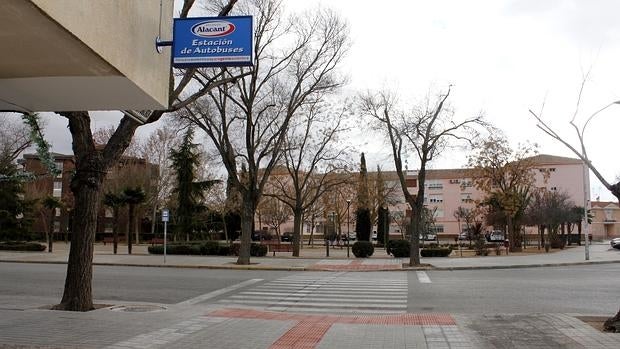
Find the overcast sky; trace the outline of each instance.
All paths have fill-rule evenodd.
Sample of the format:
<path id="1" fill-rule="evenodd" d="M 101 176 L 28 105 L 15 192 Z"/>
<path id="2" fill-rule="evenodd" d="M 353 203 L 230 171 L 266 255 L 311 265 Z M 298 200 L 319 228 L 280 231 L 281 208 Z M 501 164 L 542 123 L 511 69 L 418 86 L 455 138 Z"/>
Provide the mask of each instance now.
<path id="1" fill-rule="evenodd" d="M 440 91 L 453 84 L 451 102 L 458 118 L 483 112 L 491 122 L 504 131 L 513 144 L 527 141 L 539 143 L 541 153 L 572 157 L 570 152 L 537 129 L 535 121 L 528 113 L 529 108 L 539 111 L 545 100 L 543 116 L 562 134 L 575 141 L 568 123 L 574 111 L 580 84 L 584 73 L 591 69 L 578 120 L 582 120 L 598 109 L 620 98 L 620 0 L 498 0 L 476 1 L 449 0 L 405 1 L 388 0 L 376 1 L 334 0 L 321 2 L 312 0 L 287 0 L 287 5 L 293 12 L 317 5 L 334 8 L 350 23 L 353 45 L 345 65 L 345 71 L 351 77 L 346 93 L 369 89 L 394 89 L 403 101 L 416 101 L 431 91 Z M 610 182 L 620 173 L 614 150 L 618 149 L 617 133 L 620 128 L 620 105 L 611 107 L 599 115 L 589 127 L 586 140 L 590 157 Z M 56 151 L 70 152 L 70 136 L 62 119 L 56 116 L 49 119 L 47 133 Z M 359 150 L 368 153 L 369 169 L 380 162 L 386 170 L 393 168 L 388 148 L 377 142 L 360 143 Z M 466 163 L 462 154 L 447 154 L 434 164 L 433 168 L 460 167 Z M 612 197 L 591 174 L 592 198 L 611 199 Z M 98 127 L 119 121 L 116 113 L 103 113 L 94 118 L 94 126 Z M 139 132 L 143 135 L 153 128 L 149 126 Z"/>

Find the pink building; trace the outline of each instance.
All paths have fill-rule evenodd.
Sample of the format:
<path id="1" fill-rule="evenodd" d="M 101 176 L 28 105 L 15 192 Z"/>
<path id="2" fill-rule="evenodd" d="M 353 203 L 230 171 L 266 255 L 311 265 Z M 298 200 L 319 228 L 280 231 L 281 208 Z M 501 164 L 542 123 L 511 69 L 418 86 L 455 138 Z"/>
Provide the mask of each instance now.
<path id="1" fill-rule="evenodd" d="M 425 197 L 425 203 L 429 209 L 434 210 L 436 219 L 435 230 L 439 237 L 455 237 L 462 229 L 462 222 L 458 221 L 454 214 L 458 207 L 473 208 L 476 200 L 482 199 L 482 193 L 473 186 L 470 169 L 438 169 L 436 170 L 427 170 Z M 535 175 L 535 185 L 539 188 L 545 188 L 551 191 L 561 191 L 567 193 L 575 205 L 584 206 L 584 186 L 588 181 L 587 176 L 584 182 L 584 168 L 582 160 L 542 154 L 531 158 L 537 165 L 537 171 Z M 411 172 L 407 177 L 412 180 L 417 178 L 417 172 Z M 413 185 L 409 190 L 412 194 L 417 192 L 417 186 Z M 545 183 L 543 173 L 549 173 L 549 177 Z"/>

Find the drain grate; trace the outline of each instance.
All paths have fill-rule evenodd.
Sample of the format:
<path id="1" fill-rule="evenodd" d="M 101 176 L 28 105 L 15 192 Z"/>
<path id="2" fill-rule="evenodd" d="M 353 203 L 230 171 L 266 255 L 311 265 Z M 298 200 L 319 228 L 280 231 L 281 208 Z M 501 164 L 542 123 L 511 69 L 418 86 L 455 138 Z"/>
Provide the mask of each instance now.
<path id="1" fill-rule="evenodd" d="M 167 310 L 167 308 L 163 306 L 155 305 L 120 305 L 109 308 L 109 310 L 119 312 L 131 312 L 136 313 L 155 312 L 159 312 Z"/>

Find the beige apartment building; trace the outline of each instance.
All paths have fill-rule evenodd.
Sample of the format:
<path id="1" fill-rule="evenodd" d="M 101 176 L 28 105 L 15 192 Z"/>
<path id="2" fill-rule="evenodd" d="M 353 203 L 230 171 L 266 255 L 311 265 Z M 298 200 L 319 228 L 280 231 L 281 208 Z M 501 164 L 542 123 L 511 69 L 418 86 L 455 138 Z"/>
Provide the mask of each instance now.
<path id="1" fill-rule="evenodd" d="M 590 226 L 590 232 L 593 236 L 594 239 L 610 239 L 620 237 L 620 209 L 617 202 L 603 201 L 593 201 L 591 205 L 592 222 Z"/>
<path id="2" fill-rule="evenodd" d="M 460 207 L 471 209 L 475 207 L 475 201 L 482 199 L 482 193 L 474 187 L 470 168 L 462 169 L 435 169 L 427 170 L 425 196 L 424 200 L 426 207 L 435 212 L 435 222 L 434 231 L 443 241 L 453 239 L 465 227 L 455 216 L 455 211 Z M 578 159 L 542 154 L 531 158 L 536 163 L 535 184 L 538 188 L 545 188 L 550 191 L 559 191 L 567 193 L 574 204 L 578 206 L 584 206 L 584 196 L 589 197 L 589 189 L 585 190 L 588 182 L 588 172 L 584 171 L 583 162 Z M 347 197 L 343 197 L 342 190 L 334 190 L 325 195 L 330 196 L 325 201 L 329 203 L 325 210 L 312 226 L 305 224 L 303 231 L 307 235 L 313 228 L 320 238 L 322 232 L 328 230 L 335 225 L 344 234 L 347 230 L 346 222 L 350 221 L 348 229 L 354 232 L 355 192 L 356 184 L 344 190 Z M 402 235 L 406 222 L 411 215 L 411 210 L 405 201 L 397 174 L 393 171 L 381 172 L 387 188 L 389 188 L 388 202 L 391 218 L 389 229 L 392 239 Z M 406 179 L 409 193 L 416 194 L 418 189 L 417 171 L 408 171 Z M 596 239 L 604 239 L 603 230 L 593 223 L 591 231 Z M 280 225 L 280 231 L 284 232 L 293 230 L 292 219 Z M 352 205 L 348 213 L 346 212 L 346 198 L 352 199 Z M 367 176 L 371 182 L 375 177 L 376 173 L 370 171 Z M 614 213 L 620 218 L 620 211 L 616 205 Z M 608 221 L 604 230 L 611 234 Z M 548 173 L 548 179 L 544 179 L 543 173 Z M 356 179 L 358 174 L 354 173 Z"/>

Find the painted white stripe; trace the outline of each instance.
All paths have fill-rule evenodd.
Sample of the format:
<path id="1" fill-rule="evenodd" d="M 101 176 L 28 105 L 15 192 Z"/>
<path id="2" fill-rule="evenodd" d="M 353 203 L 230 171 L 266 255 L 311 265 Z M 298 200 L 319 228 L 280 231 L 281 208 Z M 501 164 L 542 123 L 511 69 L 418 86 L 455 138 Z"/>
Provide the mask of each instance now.
<path id="1" fill-rule="evenodd" d="M 181 305 L 193 305 L 201 302 L 221 295 L 246 286 L 262 281 L 264 279 L 251 279 L 243 282 L 210 292 L 184 301 L 176 304 Z"/>
<path id="2" fill-rule="evenodd" d="M 320 296 L 341 297 L 346 298 L 357 297 L 361 297 L 365 296 L 370 297 L 377 297 L 379 296 L 393 298 L 407 298 L 407 292 L 390 293 L 380 292 L 366 292 L 362 293 L 356 292 L 330 292 L 326 291 L 320 292 L 305 291 L 289 292 L 271 292 L 249 291 L 245 292 L 241 292 L 238 294 L 245 295 L 265 295 L 280 296 L 285 297 L 291 295 L 297 295 L 301 296 L 306 295 L 315 295 Z"/>
<path id="3" fill-rule="evenodd" d="M 358 302 L 363 304 L 374 303 L 406 303 L 406 298 L 398 299 L 371 299 L 367 298 L 361 299 L 353 299 L 349 297 L 325 297 L 320 296 L 318 297 L 298 296 L 292 295 L 283 297 L 273 296 L 261 296 L 239 295 L 233 295 L 229 298 L 239 299 L 270 300 L 282 300 L 284 299 L 288 301 L 298 300 L 311 301 L 323 301 L 327 302 L 331 301 L 335 302 L 339 302 L 343 301 L 343 298 L 348 302 Z"/>
<path id="4" fill-rule="evenodd" d="M 358 308 L 350 308 L 348 309 L 345 308 L 341 309 L 337 309 L 337 313 L 356 314 L 364 315 L 391 314 L 403 314 L 407 311 L 399 310 L 384 310 L 378 309 L 366 310 Z M 326 308 L 321 308 L 299 307 L 270 307 L 266 310 L 275 311 L 283 311 L 305 313 L 324 313 L 333 314 L 334 312 L 334 307 Z"/>
<path id="5" fill-rule="evenodd" d="M 308 289 L 317 290 L 322 290 L 326 289 L 333 290 L 343 290 L 350 291 L 348 290 L 367 291 L 371 292 L 374 291 L 404 291 L 408 289 L 405 287 L 394 288 L 392 287 L 355 287 L 356 288 L 348 287 L 334 287 L 330 285 L 322 285 L 320 286 L 310 285 L 306 287 L 288 286 L 280 286 L 262 285 L 255 288 L 263 290 L 267 289 L 272 290 L 310 290 Z"/>
<path id="6" fill-rule="evenodd" d="M 426 272 L 422 271 L 418 271 L 416 272 L 419 282 L 422 283 L 432 283 L 432 282 Z"/>
<path id="7" fill-rule="evenodd" d="M 392 304 L 382 304 L 379 306 L 375 306 L 364 304 L 367 306 L 360 306 L 360 304 L 354 303 L 342 303 L 344 302 L 333 304 L 335 303 L 317 302 L 290 302 L 283 300 L 284 301 L 268 302 L 261 302 L 257 300 L 244 300 L 230 299 L 220 300 L 219 303 L 251 304 L 262 305 L 267 305 L 269 304 L 278 306 L 282 306 L 286 305 L 291 306 L 309 306 L 328 307 L 332 307 L 332 309 L 348 308 L 371 309 L 404 309 L 408 306 L 405 304 L 400 305 Z"/>

